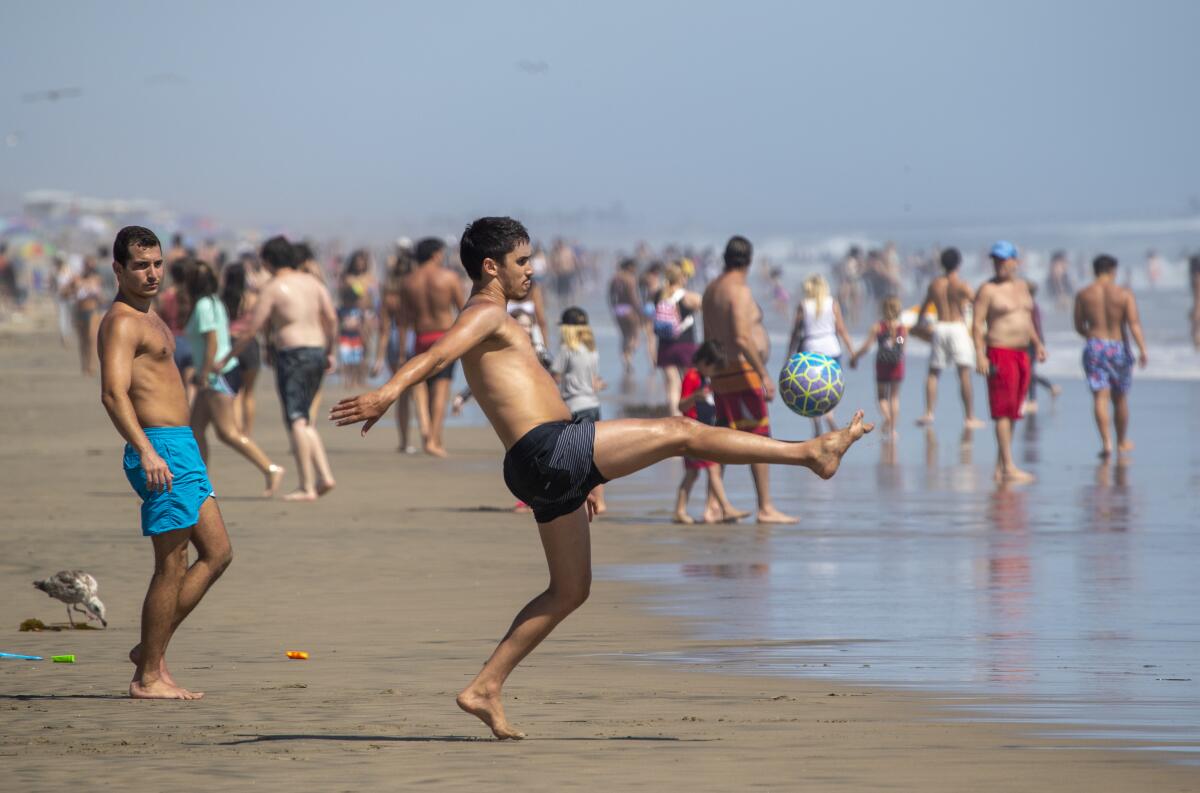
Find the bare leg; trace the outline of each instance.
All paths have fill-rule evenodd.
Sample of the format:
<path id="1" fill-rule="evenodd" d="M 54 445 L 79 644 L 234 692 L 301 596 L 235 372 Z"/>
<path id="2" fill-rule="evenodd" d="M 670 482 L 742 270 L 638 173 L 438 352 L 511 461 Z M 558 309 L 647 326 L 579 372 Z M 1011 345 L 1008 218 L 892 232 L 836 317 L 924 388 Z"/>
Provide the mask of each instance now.
<path id="1" fill-rule="evenodd" d="M 730 502 L 724 488 L 722 470 L 720 466 L 710 466 L 707 470 L 707 486 L 712 499 L 716 502 L 721 511 L 723 520 L 732 522 L 748 516 L 749 513 L 738 509 Z"/>
<path id="2" fill-rule="evenodd" d="M 960 385 L 960 391 L 964 412 L 964 426 L 971 429 L 978 429 L 984 427 L 985 423 L 974 415 L 973 400 L 972 368 L 959 365 L 958 370 Z"/>
<path id="3" fill-rule="evenodd" d="M 932 424 L 934 420 L 934 408 L 936 404 L 938 381 L 940 370 L 930 369 L 927 375 L 925 391 L 926 409 L 925 414 L 916 421 L 918 426 L 928 426 Z"/>
<path id="4" fill-rule="evenodd" d="M 292 422 L 290 426 L 293 453 L 296 460 L 299 479 L 299 486 L 297 490 L 285 496 L 283 500 L 302 501 L 314 500 L 317 496 L 311 443 L 312 443 L 307 420 L 301 418 Z"/>
<path id="5" fill-rule="evenodd" d="M 679 373 L 676 367 L 672 366 L 667 366 L 662 369 L 667 402 L 668 415 L 673 416 L 680 416 L 679 403 L 681 388 L 681 381 Z"/>
<path id="6" fill-rule="evenodd" d="M 433 442 L 430 411 L 430 397 L 428 384 L 423 382 L 414 386 L 411 390 L 414 405 L 417 417 L 418 428 L 423 440 L 423 447 L 427 453 L 436 454 L 431 448 L 437 448 Z"/>
<path id="7" fill-rule="evenodd" d="M 899 405 L 900 383 L 889 383 L 889 399 L 891 411 L 892 431 L 891 433 L 893 438 L 898 437 Z"/>
<path id="8" fill-rule="evenodd" d="M 253 441 L 239 429 L 236 419 L 234 401 L 232 397 L 207 389 L 200 398 L 206 402 L 219 438 L 222 442 L 243 456 L 258 468 L 265 478 L 264 497 L 272 497 L 282 481 L 284 469 L 274 464 Z"/>
<path id="9" fill-rule="evenodd" d="M 397 400 L 395 409 L 397 426 L 399 437 L 399 451 L 404 452 L 408 452 L 413 449 L 410 440 L 409 430 L 411 409 L 411 399 L 407 391 L 401 398 Z"/>
<path id="10" fill-rule="evenodd" d="M 445 378 L 439 378 L 429 383 L 430 389 L 430 435 L 433 444 L 427 444 L 426 451 L 437 456 L 446 456 L 443 440 L 443 435 L 446 409 L 452 380 Z"/>
<path id="11" fill-rule="evenodd" d="M 695 522 L 687 512 L 687 502 L 692 488 L 698 477 L 698 470 L 690 468 L 685 468 L 684 476 L 678 487 L 674 518 L 675 523 L 690 524 Z"/>
<path id="12" fill-rule="evenodd" d="M 1102 449 L 1099 457 L 1106 458 L 1112 454 L 1112 444 L 1109 425 L 1109 415 L 1108 406 L 1110 399 L 1109 389 L 1093 392 L 1094 417 L 1102 443 Z"/>
<path id="13" fill-rule="evenodd" d="M 878 406 L 883 422 L 882 430 L 884 435 L 890 437 L 893 430 L 894 426 L 888 387 L 888 383 L 877 383 L 877 400 Z"/>
<path id="14" fill-rule="evenodd" d="M 590 531 L 585 506 L 570 514 L 538 526 L 549 569 L 550 579 L 548 588 L 528 603 L 517 615 L 508 631 L 476 677 L 457 697 L 459 707 L 482 720 L 498 739 L 523 738 L 523 734 L 507 723 L 501 700 L 502 687 L 512 670 L 568 615 L 584 603 L 589 595 L 591 578 Z"/>
<path id="15" fill-rule="evenodd" d="M 242 372 L 242 387 L 235 399 L 236 412 L 239 428 L 247 435 L 251 435 L 256 415 L 256 402 L 254 392 L 254 387 L 258 373 L 258 369 L 249 369 Z"/>
<path id="16" fill-rule="evenodd" d="M 211 421 L 211 414 L 207 397 L 207 390 L 200 390 L 192 404 L 189 422 L 203 461 L 207 463 L 208 459 L 208 449 L 206 433 L 208 425 Z"/>
<path id="17" fill-rule="evenodd" d="M 1113 390 L 1111 395 L 1114 411 L 1117 447 L 1118 453 L 1126 453 L 1133 450 L 1134 446 L 1133 442 L 1128 439 L 1129 408 L 1126 393 Z"/>
<path id="18" fill-rule="evenodd" d="M 168 683 L 162 676 L 166 648 L 171 635 L 171 627 L 178 605 L 180 588 L 187 569 L 187 546 L 193 529 L 183 529 L 152 536 L 155 558 L 155 569 L 143 604 L 141 627 L 140 660 L 129 688 L 130 696 L 136 698 L 169 699 L 196 699 L 202 696 Z"/>
<path id="19" fill-rule="evenodd" d="M 309 424 L 307 430 L 311 459 L 316 475 L 316 491 L 318 496 L 324 495 L 333 489 L 336 484 L 323 442 L 315 424 Z"/>
<path id="20" fill-rule="evenodd" d="M 684 417 L 653 419 L 627 419 L 598 422 L 595 426 L 594 463 L 609 480 L 627 476 L 667 458 L 685 455 L 730 465 L 749 464 L 765 467 L 771 463 L 805 466 L 826 480 L 835 474 L 842 457 L 852 444 L 872 429 L 873 424 L 864 424 L 859 410 L 848 427 L 806 442 L 786 442 L 746 432 L 706 425 Z M 769 503 L 760 488 L 760 510 Z"/>
<path id="21" fill-rule="evenodd" d="M 997 418 L 995 421 L 998 452 L 996 472 L 995 477 L 997 481 L 1018 482 L 1031 482 L 1035 480 L 1034 476 L 1016 467 L 1012 454 L 1012 438 L 1013 420 L 1008 418 Z"/>
<path id="22" fill-rule="evenodd" d="M 166 640 L 167 644 L 182 622 L 198 604 L 211 586 L 222 574 L 232 561 L 232 550 L 223 520 L 215 498 L 209 498 L 204 502 L 199 513 L 197 526 L 191 530 L 191 542 L 197 547 L 198 557 L 186 571 L 180 584 L 175 612 L 170 624 Z M 129 658 L 136 665 L 140 665 L 142 658 L 142 645 L 138 644 L 130 651 Z M 163 679 L 171 686 L 177 685 L 167 669 L 164 656 L 159 670 Z"/>

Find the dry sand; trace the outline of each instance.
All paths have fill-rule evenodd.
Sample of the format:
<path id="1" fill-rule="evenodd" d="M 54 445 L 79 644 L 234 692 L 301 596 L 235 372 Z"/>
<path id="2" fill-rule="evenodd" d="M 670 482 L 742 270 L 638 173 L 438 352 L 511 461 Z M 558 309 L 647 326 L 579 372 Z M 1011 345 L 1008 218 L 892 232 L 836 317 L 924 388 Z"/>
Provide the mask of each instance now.
<path id="1" fill-rule="evenodd" d="M 134 702 L 123 697 L 132 668 L 124 656 L 137 639 L 139 608 L 151 567 L 150 547 L 138 530 L 136 502 L 120 471 L 120 442 L 98 401 L 98 382 L 77 375 L 74 357 L 43 323 L 38 333 L 0 334 L 0 468 L 4 505 L 0 528 L 0 650 L 36 654 L 75 653 L 75 666 L 0 660 L 0 761 L 6 790 L 64 790 L 68 784 L 146 790 L 262 787 L 331 790 L 494 787 L 526 789 L 775 790 L 1197 790 L 1198 769 L 1166 765 L 1155 756 L 1037 735 L 1022 726 L 950 722 L 937 696 L 835 686 L 823 681 L 737 677 L 633 659 L 630 654 L 687 649 L 686 625 L 650 615 L 638 604 L 646 592 L 634 584 L 597 582 L 590 600 L 517 670 L 507 685 L 508 715 L 531 737 L 519 743 L 493 741 L 484 726 L 457 710 L 452 697 L 480 666 L 518 608 L 545 584 L 544 563 L 532 519 L 503 511 L 513 502 L 499 478 L 500 446 L 485 429 L 449 433 L 450 461 L 395 454 L 395 431 L 382 425 L 363 440 L 354 431 L 325 429 L 340 488 L 314 506 L 260 500 L 261 479 L 251 466 L 215 442 L 211 473 L 236 551 L 233 566 L 179 632 L 169 655 L 177 679 L 208 696 L 198 703 Z M 25 617 L 61 623 L 65 610 L 29 584 L 62 568 L 83 568 L 97 576 L 111 625 L 104 631 L 18 633 Z M 592 528 L 596 564 L 671 559 L 673 546 L 648 542 L 652 532 L 686 534 L 687 528 L 598 521 Z M 269 372 L 261 385 L 257 439 L 293 476 Z M 286 661 L 286 650 L 310 651 L 309 661 Z"/>

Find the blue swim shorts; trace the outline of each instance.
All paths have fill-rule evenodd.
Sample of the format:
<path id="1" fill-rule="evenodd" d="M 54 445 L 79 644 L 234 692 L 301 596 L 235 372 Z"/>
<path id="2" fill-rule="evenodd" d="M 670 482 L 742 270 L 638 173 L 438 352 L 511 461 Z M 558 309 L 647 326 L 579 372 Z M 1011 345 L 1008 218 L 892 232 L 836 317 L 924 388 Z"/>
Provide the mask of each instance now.
<path id="1" fill-rule="evenodd" d="M 173 475 L 172 490 L 151 491 L 147 488 L 145 472 L 142 468 L 140 455 L 129 443 L 125 446 L 123 464 L 125 475 L 133 489 L 142 500 L 141 517 L 143 537 L 196 526 L 201 505 L 214 494 L 191 427 L 145 427 L 144 432 L 155 450 L 166 463 Z"/>
<path id="2" fill-rule="evenodd" d="M 1108 390 L 1124 393 L 1130 390 L 1132 383 L 1133 357 L 1123 341 L 1089 338 L 1085 345 L 1082 357 L 1083 366 L 1089 386 L 1093 392 Z"/>

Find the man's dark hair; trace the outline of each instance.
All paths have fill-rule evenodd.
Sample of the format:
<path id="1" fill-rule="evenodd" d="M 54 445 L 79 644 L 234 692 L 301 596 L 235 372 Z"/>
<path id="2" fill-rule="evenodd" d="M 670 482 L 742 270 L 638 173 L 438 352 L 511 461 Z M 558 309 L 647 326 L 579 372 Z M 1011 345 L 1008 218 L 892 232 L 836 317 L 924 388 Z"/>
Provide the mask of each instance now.
<path id="1" fill-rule="evenodd" d="M 739 235 L 735 235 L 729 239 L 723 255 L 725 271 L 745 269 L 750 266 L 753 256 L 753 246 L 747 238 Z"/>
<path id="2" fill-rule="evenodd" d="M 126 266 L 132 259 L 132 247 L 144 249 L 157 247 L 161 249 L 161 243 L 155 234 L 149 229 L 138 226 L 126 226 L 119 231 L 113 243 L 113 252 L 114 260 L 122 267 Z"/>
<path id="3" fill-rule="evenodd" d="M 485 259 L 491 259 L 499 264 L 503 264 L 504 257 L 522 243 L 528 243 L 530 239 L 528 232 L 520 222 L 508 217 L 484 217 L 477 220 L 467 226 L 460 239 L 460 258 L 469 277 L 474 281 L 478 281 L 482 276 L 482 266 Z"/>
<path id="4" fill-rule="evenodd" d="M 619 268 L 620 270 L 629 272 L 636 271 L 637 267 L 637 261 L 633 258 L 624 258 L 620 263 Z"/>
<path id="5" fill-rule="evenodd" d="M 1096 257 L 1093 261 L 1093 269 L 1096 276 L 1114 272 L 1118 265 L 1117 259 L 1111 255 L 1103 254 Z"/>
<path id="6" fill-rule="evenodd" d="M 1050 261 L 1051 262 L 1068 259 L 1066 251 L 1059 249 L 1061 250 L 1056 250 L 1052 253 Z"/>
<path id="7" fill-rule="evenodd" d="M 414 251 L 416 260 L 420 265 L 430 260 L 446 247 L 444 242 L 440 239 L 433 237 L 427 237 L 419 241 L 416 246 Z"/>
<path id="8" fill-rule="evenodd" d="M 693 366 L 706 365 L 722 368 L 726 365 L 727 359 L 723 346 L 718 341 L 712 340 L 707 340 L 698 348 L 693 356 L 692 361 Z"/>
<path id="9" fill-rule="evenodd" d="M 940 264 L 947 273 L 957 270 L 961 263 L 961 252 L 955 247 L 950 247 L 942 251 L 940 258 Z"/>
<path id="10" fill-rule="evenodd" d="M 298 267 L 307 261 L 315 259 L 315 254 L 311 246 L 306 242 L 301 241 L 294 244 L 293 248 L 294 254 L 295 266 Z"/>
<path id="11" fill-rule="evenodd" d="M 286 268 L 295 269 L 299 264 L 294 246 L 282 235 L 277 235 L 267 240 L 262 247 L 260 255 L 271 269 L 281 269 Z"/>

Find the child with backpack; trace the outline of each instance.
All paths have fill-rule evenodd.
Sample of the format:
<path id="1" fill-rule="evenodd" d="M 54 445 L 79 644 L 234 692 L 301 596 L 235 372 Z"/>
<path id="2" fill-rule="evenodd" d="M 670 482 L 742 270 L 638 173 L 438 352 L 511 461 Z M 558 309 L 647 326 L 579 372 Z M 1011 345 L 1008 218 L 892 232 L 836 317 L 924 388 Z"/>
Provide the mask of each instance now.
<path id="1" fill-rule="evenodd" d="M 722 346 L 716 341 L 708 340 L 695 351 L 691 361 L 692 367 L 683 375 L 679 405 L 683 415 L 711 426 L 716 424 L 716 411 L 709 380 L 712 375 L 724 369 L 726 360 Z M 695 524 L 686 509 L 691 490 L 701 471 L 708 473 L 708 494 L 703 523 L 732 522 L 750 513 L 737 510 L 728 500 L 723 485 L 721 467 L 713 462 L 684 456 L 685 474 L 678 488 L 674 519 L 676 523 Z"/>
<path id="2" fill-rule="evenodd" d="M 858 359 L 874 345 L 878 345 L 875 364 L 878 403 L 883 422 L 882 431 L 885 438 L 894 439 L 897 434 L 896 428 L 899 416 L 899 394 L 904 375 L 904 353 L 907 336 L 907 328 L 900 320 L 902 306 L 899 297 L 889 296 L 881 302 L 881 318 L 862 345 L 851 357 L 851 368 L 856 368 Z"/>

